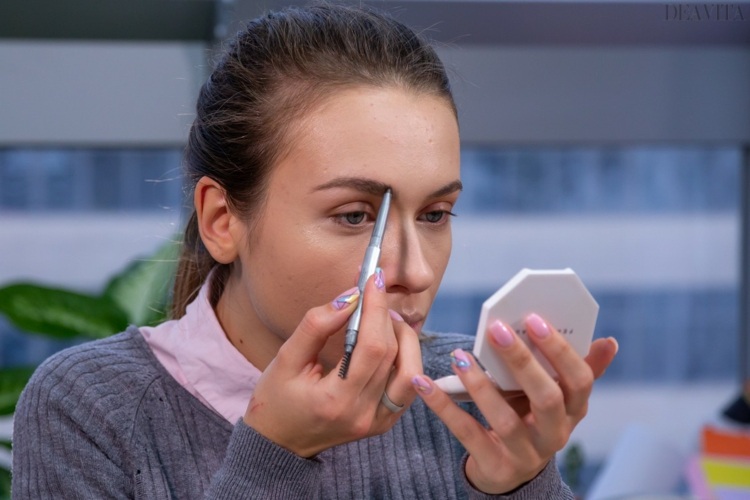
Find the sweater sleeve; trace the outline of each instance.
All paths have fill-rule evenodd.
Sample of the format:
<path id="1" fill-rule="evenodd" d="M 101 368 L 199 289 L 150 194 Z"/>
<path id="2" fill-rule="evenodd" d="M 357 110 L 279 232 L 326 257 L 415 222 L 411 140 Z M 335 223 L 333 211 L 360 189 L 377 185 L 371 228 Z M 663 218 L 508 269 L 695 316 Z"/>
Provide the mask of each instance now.
<path id="1" fill-rule="evenodd" d="M 66 498 L 95 499 L 99 498 L 122 499 L 132 497 L 131 483 L 116 456 L 109 456 L 104 450 L 115 449 L 108 444 L 119 439 L 104 425 L 91 426 L 91 422 L 102 423 L 101 407 L 97 408 L 82 404 L 85 384 L 78 383 L 85 373 L 72 374 L 68 378 L 60 376 L 49 363 L 40 367 L 23 392 L 16 409 L 14 418 L 12 492 L 14 498 Z M 97 429 L 97 435 L 93 435 L 86 429 Z"/>
<path id="2" fill-rule="evenodd" d="M 507 495 L 492 495 L 486 494 L 474 488 L 468 480 L 464 471 L 462 472 L 465 487 L 471 500 L 534 500 L 539 499 L 564 500 L 573 500 L 574 496 L 568 486 L 563 482 L 558 470 L 554 458 L 547 465 L 533 480 Z M 461 466 L 465 472 L 465 465 L 469 455 L 466 455 L 462 461 Z"/>
<path id="3" fill-rule="evenodd" d="M 213 478 L 206 495 L 206 499 L 217 499 L 262 498 L 271 500 L 276 499 L 309 499 L 313 493 L 319 491 L 323 465 L 318 458 L 308 459 L 302 458 L 268 440 L 246 424 L 241 418 L 236 425 L 231 437 L 224 462 Z"/>

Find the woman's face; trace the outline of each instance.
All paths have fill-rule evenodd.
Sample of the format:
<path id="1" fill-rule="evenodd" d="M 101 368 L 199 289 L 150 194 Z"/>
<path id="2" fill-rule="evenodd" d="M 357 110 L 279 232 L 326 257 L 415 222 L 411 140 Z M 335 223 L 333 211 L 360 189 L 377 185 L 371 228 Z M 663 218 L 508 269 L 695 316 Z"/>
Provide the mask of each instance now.
<path id="1" fill-rule="evenodd" d="M 459 137 L 456 119 L 449 105 L 441 98 L 392 89 L 360 87 L 335 94 L 309 113 L 292 129 L 288 151 L 272 170 L 267 187 L 266 199 L 259 217 L 248 229 L 228 284 L 216 310 L 232 342 L 259 368 L 264 368 L 310 308 L 325 304 L 356 284 L 358 273 L 386 186 L 394 192 L 378 265 L 384 270 L 388 304 L 419 333 L 441 282 L 451 251 L 451 212 L 460 192 Z M 343 332 L 330 340 L 319 361 L 329 368 L 335 366 L 343 352 Z"/>

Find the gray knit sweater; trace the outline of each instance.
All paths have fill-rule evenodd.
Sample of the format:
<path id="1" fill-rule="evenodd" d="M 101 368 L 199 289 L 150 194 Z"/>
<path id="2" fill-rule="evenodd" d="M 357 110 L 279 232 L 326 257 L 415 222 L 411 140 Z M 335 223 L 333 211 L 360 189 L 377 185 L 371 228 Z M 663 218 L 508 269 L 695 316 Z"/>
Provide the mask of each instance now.
<path id="1" fill-rule="evenodd" d="M 489 498 L 470 487 L 463 472 L 464 450 L 419 398 L 387 434 L 328 449 L 313 459 L 302 459 L 262 437 L 240 420 L 234 427 L 191 395 L 160 365 L 135 327 L 121 334 L 62 351 L 49 359 L 38 369 L 23 394 L 16 410 L 13 449 L 13 497 L 22 499 L 73 498 L 99 499 L 134 498 L 162 499 L 223 498 L 283 499 L 308 498 L 339 499 L 372 498 L 412 499 Z M 456 335 L 441 335 L 423 346 L 425 372 L 433 378 L 449 374 L 448 354 L 457 347 L 471 348 L 472 338 Z M 568 488 L 562 483 L 553 460 L 536 479 L 508 497 L 491 498 L 536 499 L 573 498 Z"/>

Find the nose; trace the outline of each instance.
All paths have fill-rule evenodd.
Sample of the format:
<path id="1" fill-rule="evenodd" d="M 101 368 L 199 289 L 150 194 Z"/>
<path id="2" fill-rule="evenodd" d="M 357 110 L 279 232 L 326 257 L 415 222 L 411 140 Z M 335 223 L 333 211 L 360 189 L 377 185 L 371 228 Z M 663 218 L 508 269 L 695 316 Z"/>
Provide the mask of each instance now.
<path id="1" fill-rule="evenodd" d="M 421 237 L 415 225 L 396 220 L 390 220 L 387 226 L 381 249 L 380 266 L 384 270 L 387 291 L 393 293 L 419 293 L 429 288 L 435 280 L 435 273 L 430 263 L 428 242 Z"/>

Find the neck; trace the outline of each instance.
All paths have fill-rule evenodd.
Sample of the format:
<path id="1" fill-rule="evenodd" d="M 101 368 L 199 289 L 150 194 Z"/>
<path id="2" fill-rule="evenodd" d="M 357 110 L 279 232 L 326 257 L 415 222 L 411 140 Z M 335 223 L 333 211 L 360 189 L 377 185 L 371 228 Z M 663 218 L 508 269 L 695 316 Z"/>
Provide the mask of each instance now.
<path id="1" fill-rule="evenodd" d="M 270 332 L 253 311 L 247 311 L 243 304 L 252 303 L 246 299 L 241 299 L 241 294 L 245 293 L 244 289 L 237 280 L 233 272 L 229 277 L 215 307 L 217 317 L 229 341 L 248 361 L 261 371 L 265 369 L 275 356 L 283 343 L 282 339 Z"/>

